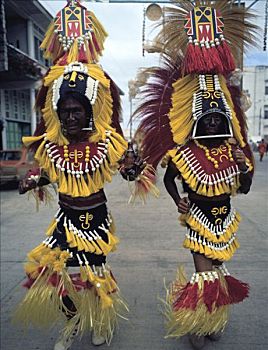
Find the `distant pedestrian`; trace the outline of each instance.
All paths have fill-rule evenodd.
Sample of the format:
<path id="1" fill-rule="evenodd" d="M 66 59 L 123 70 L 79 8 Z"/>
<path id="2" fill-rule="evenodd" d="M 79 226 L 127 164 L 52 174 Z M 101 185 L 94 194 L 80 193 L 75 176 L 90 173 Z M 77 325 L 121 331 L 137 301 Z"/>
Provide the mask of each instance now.
<path id="1" fill-rule="evenodd" d="M 267 154 L 267 145 L 265 141 L 264 140 L 263 138 L 258 146 L 258 149 L 260 157 L 260 162 L 262 162 L 264 154 L 265 154 L 265 151 Z"/>

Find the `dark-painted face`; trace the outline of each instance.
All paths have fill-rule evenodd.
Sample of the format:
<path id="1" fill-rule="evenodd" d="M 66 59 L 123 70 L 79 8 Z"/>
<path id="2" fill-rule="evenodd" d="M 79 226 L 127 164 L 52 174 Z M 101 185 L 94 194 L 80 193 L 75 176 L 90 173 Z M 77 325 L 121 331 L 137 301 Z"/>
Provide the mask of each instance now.
<path id="1" fill-rule="evenodd" d="M 59 106 L 58 113 L 60 120 L 62 124 L 62 127 L 65 132 L 67 137 L 70 136 L 70 137 L 78 135 L 82 132 L 82 129 L 87 127 L 87 118 L 85 109 L 83 105 L 78 101 L 70 97 L 70 98 L 62 101 Z"/>
<path id="2" fill-rule="evenodd" d="M 222 116 L 218 114 L 208 114 L 201 119 L 199 123 L 200 129 L 201 130 L 203 135 L 217 135 L 221 133 L 222 133 L 222 129 L 223 123 Z"/>

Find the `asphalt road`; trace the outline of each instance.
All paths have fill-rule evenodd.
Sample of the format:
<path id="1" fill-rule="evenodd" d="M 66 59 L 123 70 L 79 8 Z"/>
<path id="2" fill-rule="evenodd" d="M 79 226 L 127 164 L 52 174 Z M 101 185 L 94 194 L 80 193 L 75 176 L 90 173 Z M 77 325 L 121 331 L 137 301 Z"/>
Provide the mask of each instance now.
<path id="1" fill-rule="evenodd" d="M 181 247 L 185 230 L 179 226 L 177 210 L 162 185 L 162 174 L 160 170 L 159 186 L 161 190 L 160 198 L 148 200 L 146 204 L 128 205 L 129 190 L 128 185 L 119 175 L 115 176 L 112 184 L 106 186 L 108 204 L 116 221 L 118 235 L 121 240 L 118 250 L 109 257 L 109 263 L 112 267 L 122 292 L 130 305 L 129 321 L 122 321 L 109 350 L 160 350 L 191 349 L 187 337 L 180 339 L 164 339 L 164 321 L 159 309 L 159 298 L 165 297 L 164 278 L 168 284 L 173 278 L 179 263 L 183 263 L 189 275 L 193 272 L 192 258 L 189 252 Z M 268 310 L 267 303 L 268 281 L 267 266 L 268 190 L 267 181 L 268 155 L 263 162 L 256 161 L 257 168 L 251 192 L 246 196 L 242 195 L 234 198 L 233 203 L 239 210 L 243 218 L 239 232 L 239 239 L 241 247 L 227 267 L 234 276 L 249 283 L 251 287 L 250 298 L 232 309 L 230 320 L 223 337 L 218 343 L 208 342 L 205 349 L 232 350 L 261 350 L 267 348 Z M 44 239 L 44 232 L 57 208 L 57 201 L 50 207 L 42 207 L 36 214 L 34 200 L 27 200 L 27 195 L 21 196 L 14 190 L 1 190 L 1 302 L 2 306 L 1 319 L 1 349 L 6 350 L 48 350 L 53 349 L 53 345 L 58 335 L 58 328 L 46 332 L 32 329 L 27 332 L 13 326 L 10 321 L 15 306 L 25 293 L 21 285 L 24 278 L 23 265 L 27 252 Z M 80 343 L 77 339 L 72 348 L 82 350 L 93 349 L 89 337 L 84 337 Z M 104 344 L 103 349 L 108 348 Z"/>

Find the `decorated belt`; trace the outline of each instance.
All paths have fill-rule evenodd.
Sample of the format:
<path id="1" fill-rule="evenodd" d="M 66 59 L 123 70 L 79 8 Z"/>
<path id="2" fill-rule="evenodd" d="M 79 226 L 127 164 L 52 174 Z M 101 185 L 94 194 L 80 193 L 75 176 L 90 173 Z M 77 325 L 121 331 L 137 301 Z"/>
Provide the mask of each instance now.
<path id="1" fill-rule="evenodd" d="M 60 193 L 59 196 L 59 205 L 62 207 L 73 209 L 82 210 L 84 210 L 96 207 L 103 204 L 107 202 L 107 199 L 103 190 L 101 190 L 98 192 L 93 194 L 88 197 L 72 197 Z"/>

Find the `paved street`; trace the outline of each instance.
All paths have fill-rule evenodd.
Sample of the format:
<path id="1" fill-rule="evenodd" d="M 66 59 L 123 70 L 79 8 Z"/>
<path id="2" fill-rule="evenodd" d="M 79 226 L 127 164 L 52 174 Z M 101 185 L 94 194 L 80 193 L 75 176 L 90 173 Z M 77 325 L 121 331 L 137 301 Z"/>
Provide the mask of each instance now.
<path id="1" fill-rule="evenodd" d="M 159 297 L 165 297 L 164 277 L 167 283 L 173 279 L 179 262 L 184 264 L 189 275 L 193 272 L 192 258 L 188 251 L 181 247 L 184 236 L 184 230 L 177 221 L 178 216 L 174 205 L 163 188 L 161 175 L 159 181 L 161 192 L 160 198 L 148 200 L 146 205 L 128 205 L 129 190 L 128 184 L 117 175 L 112 184 L 105 187 L 109 205 L 117 224 L 117 232 L 121 242 L 118 250 L 110 256 L 109 262 L 117 278 L 122 293 L 128 301 L 130 308 L 129 321 L 122 321 L 109 350 L 160 350 L 191 349 L 186 336 L 179 341 L 174 339 L 164 339 L 163 318 L 159 310 Z M 251 287 L 250 298 L 232 309 L 230 321 L 223 338 L 216 344 L 208 341 L 206 349 L 231 350 L 262 350 L 267 348 L 268 310 L 267 304 L 268 280 L 267 266 L 268 191 L 267 180 L 268 155 L 261 164 L 256 158 L 257 169 L 252 190 L 247 196 L 238 196 L 232 201 L 243 217 L 239 233 L 241 247 L 227 267 L 234 276 L 249 283 Z M 25 292 L 20 286 L 23 280 L 23 264 L 26 254 L 43 239 L 45 229 L 56 211 L 57 201 L 50 207 L 42 207 L 36 214 L 34 200 L 27 201 L 27 195 L 19 196 L 16 190 L 1 191 L 1 301 L 2 305 L 1 326 L 1 349 L 6 350 L 52 350 L 58 329 L 47 332 L 32 330 L 26 333 L 10 324 L 10 320 L 12 311 Z M 88 337 L 84 337 L 81 342 L 76 341 L 71 349 L 80 350 L 93 349 Z M 107 349 L 106 345 L 101 349 Z"/>

